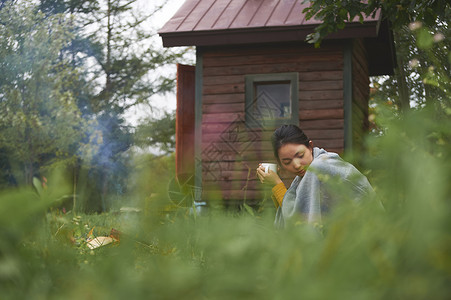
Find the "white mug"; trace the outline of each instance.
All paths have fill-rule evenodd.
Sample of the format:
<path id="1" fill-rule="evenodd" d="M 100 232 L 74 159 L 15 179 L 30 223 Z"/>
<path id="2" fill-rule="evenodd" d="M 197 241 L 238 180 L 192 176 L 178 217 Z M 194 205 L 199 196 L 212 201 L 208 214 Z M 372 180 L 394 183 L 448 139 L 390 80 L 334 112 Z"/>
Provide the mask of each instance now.
<path id="1" fill-rule="evenodd" d="M 271 163 L 261 163 L 261 167 L 262 165 L 265 169 L 265 173 L 269 173 L 269 170 L 271 170 L 275 172 L 276 174 L 277 172 L 277 164 Z"/>

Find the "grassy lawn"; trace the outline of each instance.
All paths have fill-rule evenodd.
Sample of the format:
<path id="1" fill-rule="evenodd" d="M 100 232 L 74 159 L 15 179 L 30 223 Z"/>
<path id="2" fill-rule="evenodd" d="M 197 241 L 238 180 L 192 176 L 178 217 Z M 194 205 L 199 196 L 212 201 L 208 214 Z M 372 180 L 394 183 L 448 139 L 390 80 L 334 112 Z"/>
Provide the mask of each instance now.
<path id="1" fill-rule="evenodd" d="M 281 231 L 273 226 L 273 211 L 267 210 L 255 217 L 247 213 L 229 213 L 219 210 L 211 210 L 208 215 L 195 217 L 183 209 L 151 215 L 140 213 L 111 213 L 73 216 L 56 210 L 43 214 L 41 210 L 24 211 L 2 235 L 0 268 L 2 299 L 180 299 L 226 299 L 247 298 L 270 299 L 312 298 L 357 299 L 407 298 L 420 299 L 426 297 L 443 298 L 449 290 L 449 234 L 442 229 L 442 221 L 418 223 L 420 219 L 407 219 L 395 214 L 388 214 L 370 204 L 356 208 L 342 207 L 324 223 L 322 229 L 297 223 Z M 92 250 L 87 247 L 87 238 L 95 236 L 108 236 L 113 228 L 121 231 L 120 241 Z M 432 232 L 434 236 L 425 235 Z"/>

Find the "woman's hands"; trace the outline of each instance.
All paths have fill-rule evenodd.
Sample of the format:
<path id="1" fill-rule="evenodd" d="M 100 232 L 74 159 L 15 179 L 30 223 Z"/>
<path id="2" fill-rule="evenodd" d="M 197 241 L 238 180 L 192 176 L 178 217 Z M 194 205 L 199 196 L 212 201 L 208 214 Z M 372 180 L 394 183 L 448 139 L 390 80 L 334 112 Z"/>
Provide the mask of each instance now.
<path id="1" fill-rule="evenodd" d="M 268 173 L 265 173 L 265 169 L 260 163 L 259 166 L 257 169 L 257 176 L 261 183 L 266 184 L 273 186 L 274 186 L 282 182 L 282 181 L 276 172 L 272 171 L 273 170 L 268 170 Z"/>

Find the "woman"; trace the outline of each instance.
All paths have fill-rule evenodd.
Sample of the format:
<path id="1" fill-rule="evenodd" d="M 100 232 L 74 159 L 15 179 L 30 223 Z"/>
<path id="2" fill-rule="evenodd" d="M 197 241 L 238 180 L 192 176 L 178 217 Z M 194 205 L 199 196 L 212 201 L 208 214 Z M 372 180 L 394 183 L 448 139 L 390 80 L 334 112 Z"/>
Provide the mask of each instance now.
<path id="1" fill-rule="evenodd" d="M 261 165 L 257 170 L 257 176 L 261 182 L 272 186 L 273 198 L 277 208 L 276 223 L 282 226 L 295 215 L 301 215 L 307 223 L 321 222 L 321 216 L 328 211 L 336 202 L 347 199 L 359 200 L 367 196 L 371 196 L 374 192 L 366 177 L 362 174 L 352 165 L 342 160 L 339 155 L 313 146 L 313 142 L 308 138 L 300 128 L 294 125 L 284 125 L 274 131 L 272 138 L 272 143 L 275 157 L 282 168 L 291 173 L 297 175 L 287 191 L 279 176 L 273 171 L 266 173 Z"/>

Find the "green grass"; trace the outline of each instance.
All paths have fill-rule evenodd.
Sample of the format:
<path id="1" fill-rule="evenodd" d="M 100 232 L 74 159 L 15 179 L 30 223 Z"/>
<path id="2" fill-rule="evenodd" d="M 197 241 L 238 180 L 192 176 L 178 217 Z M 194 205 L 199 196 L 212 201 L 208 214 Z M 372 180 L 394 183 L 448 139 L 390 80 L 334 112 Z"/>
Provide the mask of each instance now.
<path id="1" fill-rule="evenodd" d="M 186 208 L 167 209 L 169 203 L 164 197 L 154 198 L 142 213 L 123 213 L 115 212 L 93 215 L 64 214 L 48 207 L 64 193 L 64 189 L 49 189 L 40 194 L 30 190 L 4 191 L 0 196 L 0 299 L 303 299 L 447 299 L 451 293 L 451 236 L 450 167 L 449 120 L 434 122 L 421 113 L 393 123 L 385 136 L 369 139 L 368 154 L 363 159 L 368 176 L 376 189 L 378 200 L 384 204 L 385 210 L 371 202 L 363 205 L 342 204 L 318 228 L 297 222 L 280 231 L 273 226 L 274 210 L 266 208 L 253 216 L 245 212 L 233 213 L 212 207 L 207 215 L 194 217 Z M 85 247 L 89 231 L 98 236 L 109 235 L 111 228 L 123 231 L 120 242 L 92 250 Z"/>

